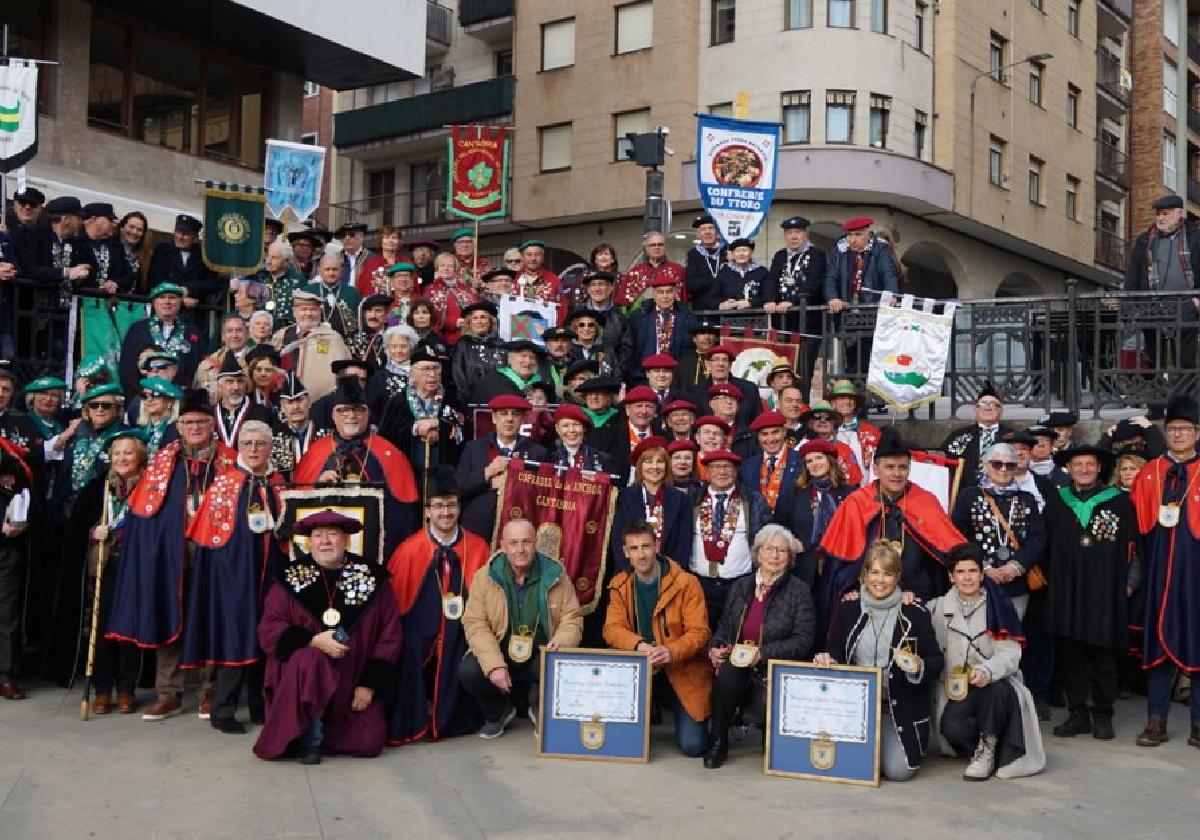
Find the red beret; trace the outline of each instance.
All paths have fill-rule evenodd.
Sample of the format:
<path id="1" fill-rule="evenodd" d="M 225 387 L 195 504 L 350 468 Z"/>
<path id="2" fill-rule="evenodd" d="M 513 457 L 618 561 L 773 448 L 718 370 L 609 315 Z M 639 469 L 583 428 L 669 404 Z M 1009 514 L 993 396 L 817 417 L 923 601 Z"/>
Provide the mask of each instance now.
<path id="1" fill-rule="evenodd" d="M 667 450 L 670 455 L 680 451 L 685 451 L 696 452 L 698 448 L 695 442 L 690 439 L 679 439 L 668 443 Z"/>
<path id="2" fill-rule="evenodd" d="M 707 394 L 710 399 L 717 396 L 725 396 L 740 400 L 744 398 L 743 392 L 736 386 L 730 383 L 721 383 L 712 385 L 708 389 Z"/>
<path id="3" fill-rule="evenodd" d="M 644 369 L 659 368 L 673 369 L 677 367 L 678 363 L 675 358 L 667 354 L 658 353 L 647 357 L 641 362 Z"/>
<path id="4" fill-rule="evenodd" d="M 768 411 L 761 414 L 751 422 L 750 429 L 757 432 L 761 430 L 786 426 L 786 419 L 781 413 L 774 411 Z"/>
<path id="5" fill-rule="evenodd" d="M 731 431 L 728 423 L 717 416 L 711 415 L 705 415 L 696 419 L 694 425 L 696 429 L 706 425 L 713 425 L 722 429 L 726 435 Z"/>
<path id="6" fill-rule="evenodd" d="M 640 441 L 636 447 L 631 452 L 629 458 L 630 464 L 636 464 L 640 457 L 648 451 L 654 449 L 665 449 L 669 446 L 666 439 L 657 435 L 652 435 Z"/>
<path id="7" fill-rule="evenodd" d="M 506 395 L 497 396 L 488 401 L 487 407 L 493 411 L 505 409 L 514 409 L 524 411 L 528 411 L 532 409 L 531 403 L 523 397 L 516 395 Z"/>
<path id="8" fill-rule="evenodd" d="M 630 389 L 622 401 L 622 404 L 627 405 L 639 402 L 649 402 L 657 404 L 658 398 L 654 391 L 648 386 L 641 385 Z"/>
<path id="9" fill-rule="evenodd" d="M 570 403 L 561 403 L 554 412 L 553 419 L 555 423 L 561 420 L 567 419 L 579 421 L 586 427 L 591 428 L 592 424 L 589 418 L 580 407 Z"/>
<path id="10" fill-rule="evenodd" d="M 833 443 L 823 439 L 810 439 L 798 448 L 798 453 L 802 458 L 811 453 L 820 453 L 835 458 L 838 456 L 838 452 Z"/>
<path id="11" fill-rule="evenodd" d="M 725 345 L 717 344 L 710 348 L 705 354 L 706 358 L 710 358 L 714 355 L 721 354 L 729 355 L 730 359 L 736 358 L 737 354 L 733 349 Z"/>
<path id="12" fill-rule="evenodd" d="M 693 413 L 699 412 L 697 406 L 686 400 L 680 399 L 676 399 L 667 403 L 662 409 L 661 414 L 665 417 L 675 411 L 689 411 Z"/>
<path id="13" fill-rule="evenodd" d="M 702 457 L 702 464 L 708 465 L 716 461 L 728 461 L 736 465 L 740 464 L 742 459 L 736 454 L 730 451 L 722 449 L 718 449 L 708 453 Z"/>
<path id="14" fill-rule="evenodd" d="M 858 216 L 845 221 L 842 225 L 842 230 L 848 232 L 868 228 L 874 223 L 873 218 L 866 216 Z"/>
<path id="15" fill-rule="evenodd" d="M 313 530 L 320 528 L 336 528 L 347 534 L 357 533 L 363 529 L 363 525 L 357 520 L 339 513 L 331 509 L 326 509 L 310 514 L 297 522 L 293 527 L 293 533 L 304 536 L 310 535 Z"/>
<path id="16" fill-rule="evenodd" d="M 659 274 L 653 277 L 645 284 L 650 288 L 669 287 L 678 288 L 678 282 L 668 275 Z"/>

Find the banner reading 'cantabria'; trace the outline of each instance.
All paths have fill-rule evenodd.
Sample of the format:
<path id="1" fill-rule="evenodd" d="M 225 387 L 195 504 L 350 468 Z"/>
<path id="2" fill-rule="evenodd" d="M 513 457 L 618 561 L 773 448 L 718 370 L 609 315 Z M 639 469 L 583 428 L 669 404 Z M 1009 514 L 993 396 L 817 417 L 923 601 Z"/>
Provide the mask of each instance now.
<path id="1" fill-rule="evenodd" d="M 474 125 L 457 125 L 451 127 L 451 135 L 448 139 L 448 159 L 450 163 L 447 188 L 448 199 L 446 209 L 450 214 L 471 219 L 479 220 L 504 216 L 507 212 L 508 158 L 508 141 L 506 127 Z"/>
<path id="2" fill-rule="evenodd" d="M 267 208 L 273 217 L 281 219 L 284 209 L 290 206 L 298 221 L 306 220 L 320 204 L 326 149 L 320 146 L 270 139 L 266 141 L 265 181 Z"/>
<path id="3" fill-rule="evenodd" d="M 202 192 L 204 205 L 203 216 L 205 235 L 202 241 L 202 253 L 205 264 L 214 271 L 232 274 L 240 274 L 255 271 L 262 260 L 265 220 L 265 201 L 261 188 L 256 188 L 222 184 L 214 186 L 210 181 Z"/>
<path id="4" fill-rule="evenodd" d="M 38 69 L 37 64 L 10 58 L 7 64 L 0 64 L 0 172 L 9 172 L 18 168 L 37 154 L 37 87 Z"/>
<path id="5" fill-rule="evenodd" d="M 781 136 L 780 124 L 757 122 L 698 114 L 696 163 L 699 194 L 705 209 L 715 220 L 721 236 L 727 242 L 740 238 L 752 238 L 759 229 L 769 210 L 775 187 L 778 152 Z"/>
<path id="6" fill-rule="evenodd" d="M 937 400 L 941 394 L 942 385 L 951 350 L 954 315 L 957 305 L 953 302 L 941 302 L 942 313 L 933 312 L 939 301 L 921 298 L 921 309 L 915 309 L 913 295 L 896 296 L 889 292 L 883 292 L 880 300 L 867 380 L 867 388 L 898 410 L 910 409 Z"/>

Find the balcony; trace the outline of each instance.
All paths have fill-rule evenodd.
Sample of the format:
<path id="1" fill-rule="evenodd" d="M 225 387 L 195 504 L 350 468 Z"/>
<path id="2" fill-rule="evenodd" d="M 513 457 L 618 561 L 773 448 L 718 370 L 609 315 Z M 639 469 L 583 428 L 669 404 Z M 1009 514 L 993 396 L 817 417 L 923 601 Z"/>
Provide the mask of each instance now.
<path id="1" fill-rule="evenodd" d="M 1101 140 L 1096 140 L 1096 174 L 1119 186 L 1124 190 L 1129 188 L 1129 157 L 1118 148 Z"/>
<path id="2" fill-rule="evenodd" d="M 1188 56 L 1191 61 L 1200 64 L 1200 41 L 1189 35 L 1188 40 Z"/>
<path id="3" fill-rule="evenodd" d="M 334 114 L 334 145 L 339 149 L 432 131 L 438 131 L 451 124 L 462 124 L 512 114 L 515 81 L 511 75 L 494 79 Z"/>
<path id="4" fill-rule="evenodd" d="M 1126 25 L 1131 22 L 1132 10 L 1132 0 L 1099 0 L 1098 6 L 1102 8 L 1106 8 L 1114 12 L 1125 21 Z"/>
<path id="5" fill-rule="evenodd" d="M 427 4 L 426 29 L 426 58 L 442 56 L 447 52 L 451 44 L 454 25 L 452 10 L 431 0 Z"/>
<path id="6" fill-rule="evenodd" d="M 1200 182 L 1189 176 L 1187 187 L 1187 199 L 1189 203 L 1200 206 Z"/>
<path id="7" fill-rule="evenodd" d="M 1116 232 L 1097 227 L 1095 227 L 1095 245 L 1094 260 L 1097 264 L 1116 271 L 1125 271 L 1126 242 Z"/>
<path id="8" fill-rule="evenodd" d="M 514 0 L 459 0 L 459 23 L 467 34 L 493 45 L 511 43 L 513 28 Z"/>
<path id="9" fill-rule="evenodd" d="M 366 223 L 370 229 L 375 230 L 386 224 L 398 226 L 407 230 L 451 223 L 451 218 L 445 211 L 445 188 L 430 189 L 376 196 L 330 204 L 330 224 L 335 227 L 347 223 Z"/>
<path id="10" fill-rule="evenodd" d="M 1129 93 L 1122 83 L 1122 69 L 1120 60 L 1106 49 L 1097 49 L 1097 87 L 1124 109 L 1128 106 Z"/>
<path id="11" fill-rule="evenodd" d="M 1189 105 L 1188 110 L 1188 127 L 1190 131 L 1200 134 L 1200 110 L 1195 106 Z"/>

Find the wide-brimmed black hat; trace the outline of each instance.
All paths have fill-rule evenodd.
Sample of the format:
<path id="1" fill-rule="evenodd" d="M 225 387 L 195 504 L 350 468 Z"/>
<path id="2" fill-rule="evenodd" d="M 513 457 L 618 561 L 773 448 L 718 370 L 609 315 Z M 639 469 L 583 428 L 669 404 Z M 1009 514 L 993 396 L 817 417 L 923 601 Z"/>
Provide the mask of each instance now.
<path id="1" fill-rule="evenodd" d="M 1104 472 L 1111 471 L 1115 455 L 1111 450 L 1094 444 L 1080 444 L 1071 446 L 1054 454 L 1053 459 L 1056 465 L 1065 468 L 1071 460 L 1078 456 L 1085 455 L 1094 455 L 1100 463 L 1102 475 L 1101 482 L 1106 482 L 1107 478 L 1103 477 Z"/>
<path id="2" fill-rule="evenodd" d="M 441 465 L 428 475 L 425 491 L 425 502 L 433 498 L 442 497 L 459 497 L 460 493 L 454 469 L 446 465 Z"/>
<path id="3" fill-rule="evenodd" d="M 1200 425 L 1200 406 L 1195 398 L 1188 394 L 1176 394 L 1169 399 L 1165 411 L 1164 423 L 1169 423 L 1174 420 L 1186 421 L 1196 425 Z"/>
<path id="4" fill-rule="evenodd" d="M 911 448 L 903 439 L 898 429 L 893 426 L 886 426 L 881 431 L 879 441 L 874 454 L 876 460 L 882 457 L 895 456 L 911 457 Z"/>
<path id="5" fill-rule="evenodd" d="M 365 390 L 356 377 L 344 377 L 337 380 L 337 386 L 333 394 L 332 406 L 347 405 L 355 405 L 368 406 Z"/>

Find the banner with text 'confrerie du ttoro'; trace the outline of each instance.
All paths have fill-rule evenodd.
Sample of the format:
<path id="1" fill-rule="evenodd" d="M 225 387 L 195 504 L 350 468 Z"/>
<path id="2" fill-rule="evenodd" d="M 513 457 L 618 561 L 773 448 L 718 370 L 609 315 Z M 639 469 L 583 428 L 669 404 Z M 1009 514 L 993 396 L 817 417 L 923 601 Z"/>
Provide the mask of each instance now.
<path id="1" fill-rule="evenodd" d="M 722 238 L 727 242 L 740 238 L 753 238 L 768 213 L 775 188 L 778 152 L 781 136 L 780 124 L 757 122 L 700 114 L 697 118 L 697 142 L 696 161 L 699 194 L 705 209 L 715 220 Z"/>

